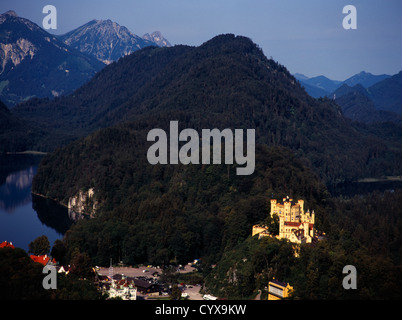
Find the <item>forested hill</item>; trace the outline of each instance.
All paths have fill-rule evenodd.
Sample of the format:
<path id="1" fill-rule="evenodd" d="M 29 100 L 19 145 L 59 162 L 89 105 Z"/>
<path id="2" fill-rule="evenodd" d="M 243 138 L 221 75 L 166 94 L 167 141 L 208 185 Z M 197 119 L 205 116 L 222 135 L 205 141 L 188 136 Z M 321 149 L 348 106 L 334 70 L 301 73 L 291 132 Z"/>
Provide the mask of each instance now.
<path id="1" fill-rule="evenodd" d="M 154 47 L 147 47 L 123 58 L 107 66 L 87 83 L 70 95 L 51 100 L 47 99 L 32 99 L 15 107 L 12 112 L 22 118 L 26 118 L 39 123 L 45 127 L 62 132 L 74 132 L 77 137 L 85 135 L 99 128 L 111 126 L 124 120 L 124 117 L 114 117 L 110 115 L 134 96 L 138 95 L 139 91 L 170 63 L 191 48 L 183 46 L 176 46 L 165 50 Z M 133 109 L 137 110 L 138 106 L 132 105 Z"/>
<path id="2" fill-rule="evenodd" d="M 236 176 L 234 165 L 150 165 L 146 159 L 145 134 L 126 127 L 104 129 L 47 156 L 42 162 L 34 179 L 33 191 L 64 202 L 81 189 L 86 191 L 89 185 L 94 188 L 96 201 L 101 202 L 95 218 L 83 220 L 73 226 L 65 236 L 68 257 L 77 249 L 88 254 L 95 265 L 107 265 L 111 259 L 129 264 L 146 263 L 161 265 L 175 259 L 179 263 L 185 263 L 196 258 L 203 257 L 215 263 L 226 248 L 232 248 L 250 235 L 252 225 L 267 219 L 269 198 L 273 196 L 281 198 L 291 194 L 298 198 L 306 199 L 306 206 L 319 212 L 328 196 L 323 185 L 311 170 L 307 169 L 290 151 L 282 147 L 256 146 L 256 166 L 254 174 L 247 176 Z"/>
<path id="3" fill-rule="evenodd" d="M 25 150 L 30 146 L 34 145 L 44 138 L 48 133 L 34 126 L 28 121 L 24 121 L 13 115 L 4 103 L 0 100 L 0 154 L 6 151 L 13 150 L 13 148 L 21 150 Z"/>
<path id="4" fill-rule="evenodd" d="M 255 128 L 257 142 L 273 146 L 279 145 L 289 147 L 312 166 L 325 181 L 334 182 L 366 176 L 400 173 L 399 148 L 390 148 L 386 142 L 367 131 L 362 131 L 352 126 L 349 120 L 344 118 L 338 106 L 332 100 L 316 100 L 309 96 L 285 67 L 266 57 L 260 48 L 249 39 L 245 37 L 228 34 L 215 37 L 198 47 L 178 46 L 167 48 L 148 47 L 138 51 L 106 67 L 88 83 L 69 96 L 50 100 L 31 100 L 16 107 L 14 111 L 18 116 L 39 123 L 44 128 L 62 133 L 83 136 L 97 129 L 117 125 L 122 122 L 129 123 L 133 129 L 149 130 L 153 128 L 167 128 L 170 120 L 179 120 L 180 129 L 191 128 L 198 130 L 205 128 Z"/>

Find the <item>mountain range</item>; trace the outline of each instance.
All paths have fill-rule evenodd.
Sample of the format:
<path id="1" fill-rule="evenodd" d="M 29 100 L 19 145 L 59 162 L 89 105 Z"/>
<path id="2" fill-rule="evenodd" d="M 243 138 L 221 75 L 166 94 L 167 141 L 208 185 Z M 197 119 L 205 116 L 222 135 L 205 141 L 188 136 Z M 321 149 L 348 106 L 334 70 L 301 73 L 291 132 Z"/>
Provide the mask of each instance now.
<path id="1" fill-rule="evenodd" d="M 0 77 L 0 98 L 8 107 L 12 107 L 16 104 L 34 97 L 47 97 L 52 99 L 61 95 L 67 95 L 88 81 L 107 64 L 147 46 L 168 47 L 172 45 L 158 31 L 140 36 L 136 35 L 124 27 L 110 20 L 93 20 L 63 35 L 58 36 L 52 35 L 30 21 L 20 17 L 13 11 L 8 11 L 0 16 L 0 27 L 3 32 L 0 35 L 1 54 L 0 59 L 1 68 Z M 401 123 L 402 98 L 399 94 L 401 85 L 397 75 L 375 75 L 363 71 L 343 81 L 332 80 L 322 75 L 310 78 L 296 73 L 295 77 L 312 97 L 326 97 L 335 98 L 345 116 L 355 121 L 369 122 L 390 121 Z M 349 95 L 352 90 L 356 93 L 353 99 L 342 97 L 346 91 Z M 355 85 L 359 85 L 366 90 L 364 98 L 360 95 L 364 92 Z"/>
<path id="2" fill-rule="evenodd" d="M 402 124 L 402 97 L 401 93 L 402 83 L 402 71 L 368 87 L 358 84 L 351 86 L 345 83 L 333 92 L 335 100 L 342 108 L 342 110 L 346 117 L 356 121 L 360 121 L 368 123 L 389 121 Z"/>
<path id="3" fill-rule="evenodd" d="M 84 54 L 68 46 L 29 20 L 18 16 L 14 11 L 8 11 L 0 16 L 0 98 L 5 104 L 10 106 L 33 97 L 56 97 L 73 91 L 92 78 L 94 74 L 103 68 L 104 64 L 92 57 Z"/>
<path id="4" fill-rule="evenodd" d="M 283 145 L 301 153 L 314 166 L 318 165 L 320 174 L 330 180 L 343 180 L 381 170 L 378 161 L 375 169 L 360 165 L 368 163 L 372 153 L 385 155 L 390 150 L 382 139 L 367 133 L 367 129 L 360 134 L 343 116 L 342 109 L 335 102 L 312 99 L 293 76 L 283 67 L 266 58 L 248 38 L 223 35 L 214 38 L 197 48 L 186 46 L 163 47 L 147 46 L 105 67 L 94 75 L 92 79 L 70 94 L 48 99 L 33 98 L 19 104 L 6 114 L 7 118 L 21 121 L 37 132 L 38 140 L 25 137 L 9 151 L 19 151 L 23 148 L 36 148 L 48 151 L 89 134 L 96 130 L 133 121 L 138 125 L 140 119 L 158 126 L 153 117 L 176 118 L 181 114 L 188 124 L 200 128 L 213 125 L 220 127 L 224 124 L 255 127 L 258 140 L 269 145 Z M 394 92 L 400 86 L 398 82 L 399 77 L 395 75 L 375 84 L 378 91 L 368 99 L 380 100 L 381 94 L 392 102 Z M 94 25 L 106 32 L 110 27 L 116 35 L 116 30 L 125 30 L 109 20 L 103 21 L 93 21 L 85 28 L 80 27 L 74 35 L 96 34 Z M 338 86 L 322 76 L 312 80 L 301 77 L 312 85 L 319 85 L 329 91 Z M 82 53 L 53 38 L 61 47 L 90 58 L 90 53 Z M 369 134 L 370 148 L 356 152 Z M 346 168 L 344 161 L 349 162 L 348 157 L 354 159 L 358 168 Z M 14 13 L 3 14 L 3 20 L 12 20 L 17 18 Z M 36 26 L 34 30 L 42 37 L 48 34 Z M 199 111 L 207 107 L 212 110 L 202 117 Z M 235 81 L 243 82 L 244 77 L 249 80 L 245 88 Z M 230 61 L 239 68 L 231 70 L 228 65 Z M 1 146 L 5 150 L 14 144 L 5 143 Z M 17 19 L 18 25 L 29 23 Z M 220 113 L 225 120 L 216 120 Z M 381 84 L 385 81 L 390 83 L 384 88 Z M 317 133 L 317 127 L 327 132 Z M 156 32 L 155 37 L 161 40 L 161 35 Z M 329 150 L 324 149 L 328 144 L 332 146 Z M 252 60 L 247 50 L 254 54 Z M 362 111 L 367 104 L 360 105 Z M 387 114 L 383 119 L 391 119 Z M 271 115 L 268 121 L 265 114 Z M 241 70 L 250 70 L 248 74 Z M 7 138 L 7 131 L 2 135 Z"/>
<path id="5" fill-rule="evenodd" d="M 334 92 L 340 87 L 345 84 L 352 87 L 359 84 L 365 88 L 367 88 L 392 76 L 384 74 L 380 75 L 374 75 L 368 72 L 362 71 L 359 73 L 354 75 L 347 79 L 343 81 L 334 80 L 330 79 L 323 75 L 318 76 L 310 78 L 302 74 L 298 73 L 294 74 L 295 78 L 303 85 L 308 93 L 312 96 L 316 98 L 327 96 L 333 96 Z"/>
<path id="6" fill-rule="evenodd" d="M 334 91 L 341 83 L 342 81 L 332 80 L 322 75 L 310 78 L 309 78 L 302 74 L 297 73 L 293 75 L 299 80 L 303 86 L 305 86 L 307 92 L 312 96 L 317 98 L 322 96 L 326 96 Z"/>
<path id="7" fill-rule="evenodd" d="M 301 74 L 295 74 L 295 76 L 310 95 L 314 97 L 328 97 L 334 99 L 340 105 L 345 116 L 353 120 L 368 123 L 381 122 L 385 122 L 389 121 L 402 124 L 402 98 L 401 93 L 402 83 L 401 79 L 402 77 L 401 72 L 392 76 L 384 74 L 382 75 L 375 75 L 363 71 L 343 81 L 338 81 L 332 80 L 324 76 L 309 78 Z"/>
<path id="8" fill-rule="evenodd" d="M 364 88 L 368 88 L 377 83 L 391 77 L 391 76 L 386 74 L 378 75 L 374 75 L 370 73 L 363 71 L 347 79 L 340 84 L 345 84 L 352 87 L 358 84 L 362 85 Z"/>
<path id="9" fill-rule="evenodd" d="M 71 93 L 90 79 L 107 64 L 146 46 L 170 46 L 169 42 L 158 31 L 146 35 L 142 38 L 134 34 L 127 29 L 110 20 L 93 20 L 84 25 L 61 36 L 52 35 L 34 23 L 27 19 L 20 17 L 13 11 L 9 11 L 0 15 L 0 99 L 9 107 L 33 97 L 45 97 L 52 98 Z"/>
<path id="10" fill-rule="evenodd" d="M 156 31 L 151 34 L 146 34 L 142 37 L 136 35 L 126 28 L 108 19 L 109 20 L 93 20 L 59 37 L 64 43 L 82 52 L 94 56 L 101 61 L 108 64 L 124 56 L 147 46 L 157 46 L 162 47 L 167 46 L 171 46 L 169 42 L 165 39 L 159 31 Z"/>
<path id="11" fill-rule="evenodd" d="M 87 83 L 70 95 L 51 100 L 35 99 L 20 104 L 12 110 L 13 115 L 37 124 L 43 129 L 61 135 L 73 135 L 78 139 L 98 130 L 126 124 L 122 132 L 136 128 L 142 133 L 155 127 L 168 129 L 170 119 L 178 120 L 181 125 L 199 130 L 203 128 L 255 128 L 257 142 L 272 146 L 281 145 L 290 148 L 311 164 L 324 179 L 330 181 L 353 179 L 369 174 L 375 175 L 385 167 L 377 157 L 381 158 L 386 155 L 392 160 L 396 155 L 388 154 L 391 150 L 382 138 L 355 127 L 344 117 L 338 105 L 331 99 L 323 101 L 310 97 L 286 68 L 265 57 L 261 51 L 248 38 L 231 35 L 220 35 L 198 47 L 180 46 L 162 48 L 148 47 L 137 51 L 104 68 Z M 96 136 L 100 137 L 111 132 L 99 130 Z M 137 144 L 142 139 L 136 138 Z"/>

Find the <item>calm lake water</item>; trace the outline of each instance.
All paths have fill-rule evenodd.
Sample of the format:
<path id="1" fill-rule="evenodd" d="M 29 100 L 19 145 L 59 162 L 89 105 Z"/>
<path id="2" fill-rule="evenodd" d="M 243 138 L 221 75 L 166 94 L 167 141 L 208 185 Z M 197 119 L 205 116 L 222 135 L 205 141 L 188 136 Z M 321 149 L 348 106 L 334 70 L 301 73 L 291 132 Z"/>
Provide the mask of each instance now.
<path id="1" fill-rule="evenodd" d="M 55 240 L 60 239 L 72 223 L 68 217 L 67 209 L 53 202 L 31 194 L 32 179 L 36 172 L 41 156 L 25 155 L 7 155 L 5 156 L 0 156 L 0 242 L 7 241 L 12 242 L 14 246 L 21 248 L 28 251 L 28 244 L 40 236 L 45 234 L 48 238 L 51 246 L 53 246 Z"/>

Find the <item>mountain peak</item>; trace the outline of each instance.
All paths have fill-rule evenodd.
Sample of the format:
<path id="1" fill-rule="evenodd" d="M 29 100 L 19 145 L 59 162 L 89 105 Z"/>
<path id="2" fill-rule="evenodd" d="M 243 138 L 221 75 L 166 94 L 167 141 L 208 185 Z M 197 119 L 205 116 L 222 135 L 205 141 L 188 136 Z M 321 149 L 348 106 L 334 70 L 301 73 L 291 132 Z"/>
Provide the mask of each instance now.
<path id="1" fill-rule="evenodd" d="M 4 12 L 4 13 L 0 15 L 0 24 L 4 23 L 8 19 L 10 19 L 10 17 L 18 17 L 18 16 L 15 11 L 10 10 L 6 12 Z"/>
<path id="2" fill-rule="evenodd" d="M 160 31 L 154 31 L 153 33 L 149 34 L 148 33 L 144 34 L 142 38 L 146 40 L 151 41 L 157 44 L 158 46 L 163 47 L 170 47 L 171 45 L 167 39 L 163 37 L 163 36 Z"/>
<path id="3" fill-rule="evenodd" d="M 230 33 L 228 34 L 222 34 L 218 35 L 207 41 L 203 43 L 200 47 L 206 48 L 210 47 L 214 50 L 224 50 L 228 52 L 250 52 L 256 49 L 260 51 L 258 45 L 253 42 L 250 38 L 244 36 L 236 35 Z"/>
<path id="4" fill-rule="evenodd" d="M 17 13 L 15 11 L 11 10 L 10 10 L 6 12 L 1 15 L 6 15 L 16 17 L 18 17 Z"/>
<path id="5" fill-rule="evenodd" d="M 298 80 L 307 80 L 310 78 L 308 77 L 303 74 L 299 73 L 296 73 L 292 75 Z"/>
<path id="6" fill-rule="evenodd" d="M 357 84 L 361 84 L 363 87 L 367 88 L 391 76 L 385 74 L 379 75 L 374 75 L 371 73 L 363 71 L 359 72 L 361 73 L 356 74 L 349 78 L 344 81 L 344 83 L 345 83 L 352 87 Z"/>
<path id="7" fill-rule="evenodd" d="M 0 59 L 0 81 L 4 86 L 0 93 L 0 97 L 6 104 L 10 106 L 34 96 L 43 97 L 52 97 L 72 91 L 88 80 L 99 70 L 104 66 L 95 59 L 69 49 L 64 43 L 30 20 L 19 16 L 13 11 L 8 11 L 0 16 L 1 31 L 0 36 L 0 43 L 2 47 Z M 29 86 L 26 84 L 29 78 Z M 41 67 L 46 64 L 46 68 Z"/>
<path id="8" fill-rule="evenodd" d="M 66 44 L 84 53 L 94 56 L 99 60 L 107 64 L 117 60 L 122 57 L 147 46 L 170 46 L 169 42 L 164 38 L 158 30 L 147 38 L 143 38 L 133 33 L 124 26 L 119 25 L 117 22 L 108 19 L 106 20 L 93 20 L 61 36 L 60 39 Z"/>

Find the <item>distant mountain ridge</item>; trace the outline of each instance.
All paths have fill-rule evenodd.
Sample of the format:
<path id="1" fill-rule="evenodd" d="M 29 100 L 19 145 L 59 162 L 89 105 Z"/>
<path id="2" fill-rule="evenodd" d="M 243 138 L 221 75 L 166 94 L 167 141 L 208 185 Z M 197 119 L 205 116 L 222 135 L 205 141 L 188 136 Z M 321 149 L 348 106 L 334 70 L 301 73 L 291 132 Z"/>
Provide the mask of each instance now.
<path id="1" fill-rule="evenodd" d="M 366 92 L 361 89 L 364 89 L 360 84 L 353 87 L 349 87 L 345 84 L 341 88 L 337 89 L 343 94 L 336 93 L 337 98 L 334 100 L 341 106 L 344 116 L 352 120 L 366 123 L 385 122 L 393 122 L 402 125 L 402 115 L 395 112 L 377 109 L 374 103 Z"/>
<path id="2" fill-rule="evenodd" d="M 163 37 L 161 33 L 159 31 L 155 31 L 154 33 L 148 34 L 149 33 L 144 34 L 142 38 L 153 42 L 157 44 L 158 46 L 163 47 L 170 47 L 171 45 L 167 39 Z"/>
<path id="3" fill-rule="evenodd" d="M 9 106 L 32 97 L 54 97 L 71 92 L 79 87 L 87 81 L 98 71 L 103 68 L 104 64 L 94 58 L 69 47 L 34 23 L 27 19 L 20 17 L 12 10 L 0 15 L 0 99 Z"/>
<path id="4" fill-rule="evenodd" d="M 338 88 L 334 93 L 335 100 L 341 107 L 346 116 L 354 120 L 366 122 L 372 122 L 391 121 L 397 123 L 402 124 L 402 71 L 397 74 L 378 82 L 367 88 L 360 84 L 352 86 L 345 84 Z"/>
<path id="5" fill-rule="evenodd" d="M 343 81 L 335 81 L 322 76 L 310 78 L 302 74 L 297 73 L 294 75 L 305 89 L 307 93 L 316 98 L 323 97 L 328 97 L 334 99 L 340 105 L 345 116 L 355 121 L 359 121 L 367 123 L 391 121 L 400 124 L 402 123 L 402 72 L 392 76 L 384 74 L 380 75 L 374 75 L 367 72 L 363 71 Z"/>
<path id="6" fill-rule="evenodd" d="M 141 37 L 133 33 L 125 27 L 109 19 L 107 20 L 92 20 L 85 24 L 65 34 L 58 37 L 66 44 L 80 51 L 94 56 L 99 60 L 107 64 L 117 60 L 122 57 L 145 47 L 149 46 L 170 47 L 170 43 L 165 39 L 159 31 L 155 31 L 150 35 L 148 33 Z"/>
<path id="7" fill-rule="evenodd" d="M 327 96 L 333 96 L 333 93 L 340 87 L 345 84 L 352 87 L 358 84 L 362 85 L 365 89 L 373 85 L 386 79 L 391 77 L 391 75 L 384 74 L 380 75 L 374 75 L 368 72 L 362 71 L 359 73 L 354 75 L 343 81 L 335 80 L 330 79 L 322 75 L 310 78 L 302 74 L 298 73 L 294 74 L 295 78 L 303 85 L 308 93 L 315 98 Z"/>
<path id="8" fill-rule="evenodd" d="M 10 10 L 0 15 L 0 98 L 8 107 L 12 107 L 16 104 L 34 97 L 45 98 L 52 98 L 71 93 L 89 80 L 107 64 L 117 60 L 121 57 L 148 46 L 167 47 L 171 46 L 168 40 L 158 31 L 139 37 L 126 28 L 110 20 L 93 20 L 74 30 L 60 36 L 51 34 L 30 20 L 20 17 L 15 12 Z"/>
<path id="9" fill-rule="evenodd" d="M 322 75 L 311 78 L 308 78 L 308 79 L 301 81 L 315 87 L 319 88 L 325 91 L 331 93 L 343 82 L 335 80 L 332 80 Z"/>
<path id="10" fill-rule="evenodd" d="M 363 71 L 349 78 L 342 82 L 342 84 L 346 84 L 350 86 L 354 86 L 358 84 L 362 85 L 365 89 L 377 83 L 390 77 L 392 76 L 386 74 L 378 75 L 374 75 L 370 73 Z"/>

